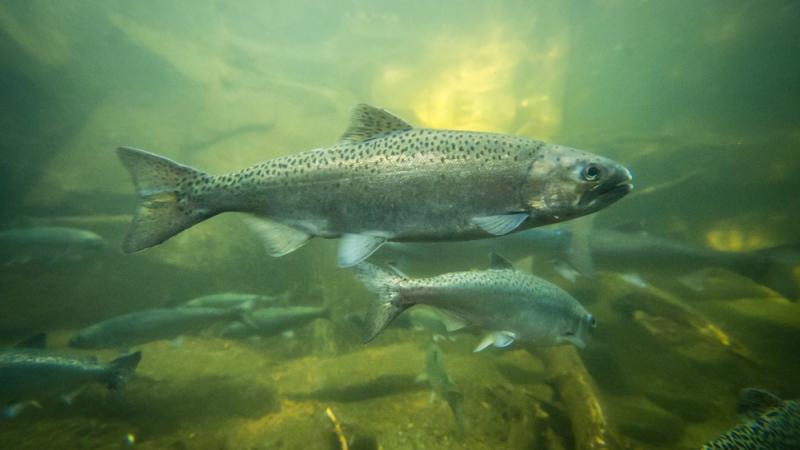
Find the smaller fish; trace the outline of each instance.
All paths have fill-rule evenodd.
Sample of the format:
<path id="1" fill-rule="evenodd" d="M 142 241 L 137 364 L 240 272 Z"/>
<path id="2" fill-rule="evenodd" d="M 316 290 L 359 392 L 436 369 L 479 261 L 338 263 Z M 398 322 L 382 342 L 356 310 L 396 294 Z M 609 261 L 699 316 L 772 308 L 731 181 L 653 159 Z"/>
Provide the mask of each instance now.
<path id="1" fill-rule="evenodd" d="M 46 338 L 45 334 L 38 334 L 19 343 L 14 347 L 0 350 L 0 403 L 5 417 L 15 417 L 27 406 L 40 406 L 38 402 L 60 396 L 68 404 L 90 383 L 101 383 L 113 392 L 120 393 L 132 376 L 141 358 L 141 352 L 130 353 L 119 357 L 108 363 L 99 363 L 95 357 L 78 357 L 45 350 Z"/>
<path id="2" fill-rule="evenodd" d="M 102 237 L 90 231 L 81 229 L 65 227 L 31 227 L 25 228 L 11 229 L 0 231 L 0 257 L 7 265 L 32 261 L 41 261 L 52 262 L 62 259 L 78 259 L 84 255 L 106 249 L 106 242 Z"/>
<path id="3" fill-rule="evenodd" d="M 457 428 L 459 434 L 463 434 L 465 429 L 463 410 L 463 395 L 457 388 L 445 368 L 442 351 L 437 344 L 431 343 L 428 348 L 426 354 L 426 371 L 417 378 L 418 381 L 427 381 L 432 389 L 431 396 L 431 404 L 437 396 L 445 400 L 452 411 Z"/>
<path id="4" fill-rule="evenodd" d="M 510 261 L 492 253 L 490 270 L 449 273 L 429 278 L 411 279 L 396 271 L 392 274 L 366 262 L 356 266 L 356 275 L 367 287 L 379 295 L 367 311 L 364 342 L 372 341 L 398 314 L 415 305 L 426 305 L 436 308 L 462 327 L 472 324 L 489 332 L 474 351 L 480 351 L 492 344 L 497 347 L 509 346 L 514 340 L 527 341 L 540 346 L 558 345 L 568 343 L 583 347 L 585 333 L 595 326 L 595 319 L 572 296 L 558 287 L 542 279 L 514 269 Z"/>
<path id="5" fill-rule="evenodd" d="M 702 447 L 703 450 L 721 450 L 725 449 L 748 450 L 781 450 L 800 449 L 800 400 L 783 400 L 764 390 L 749 388 L 741 391 L 737 409 L 741 423 Z"/>
<path id="6" fill-rule="evenodd" d="M 184 307 L 148 309 L 111 318 L 92 325 L 78 332 L 69 339 L 69 346 L 77 348 L 117 348 L 126 349 L 132 346 L 160 340 L 171 340 L 185 334 L 198 332 L 220 321 L 242 320 L 247 321 L 246 316 L 252 304 L 248 303 L 240 307 L 233 308 Z"/>
<path id="7" fill-rule="evenodd" d="M 219 293 L 211 294 L 195 298 L 185 303 L 184 306 L 191 307 L 226 308 L 234 308 L 241 307 L 251 302 L 255 306 L 265 306 L 285 301 L 288 297 L 288 292 L 275 296 L 246 293 L 232 292 Z"/>
<path id="8" fill-rule="evenodd" d="M 220 337 L 227 338 L 244 338 L 254 335 L 265 337 L 271 337 L 298 328 L 318 318 L 328 318 L 329 312 L 328 308 L 301 306 L 292 307 L 272 307 L 257 310 L 248 315 L 246 323 L 235 322 L 225 327 L 220 333 Z"/>

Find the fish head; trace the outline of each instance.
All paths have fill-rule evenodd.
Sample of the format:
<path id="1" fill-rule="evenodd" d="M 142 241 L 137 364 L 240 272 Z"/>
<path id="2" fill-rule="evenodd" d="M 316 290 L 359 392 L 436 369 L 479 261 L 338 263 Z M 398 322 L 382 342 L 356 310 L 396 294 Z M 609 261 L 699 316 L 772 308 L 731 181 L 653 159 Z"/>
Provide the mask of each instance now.
<path id="1" fill-rule="evenodd" d="M 596 325 L 596 321 L 592 314 L 584 311 L 585 313 L 578 316 L 577 320 L 573 320 L 562 331 L 560 335 L 555 340 L 560 344 L 572 344 L 579 348 L 585 348 L 585 343 L 591 331 L 595 329 Z"/>
<path id="2" fill-rule="evenodd" d="M 531 217 L 539 225 L 558 222 L 592 213 L 608 206 L 628 194 L 633 188 L 631 173 L 626 167 L 610 159 L 587 152 L 559 145 L 545 145 L 540 150 L 529 171 L 525 195 L 526 200 L 531 210 Z"/>
<path id="3" fill-rule="evenodd" d="M 538 286 L 531 294 L 529 306 L 521 311 L 512 318 L 509 329 L 518 335 L 518 339 L 527 341 L 536 346 L 554 346 L 568 344 L 572 344 L 580 348 L 584 348 L 591 332 L 596 326 L 595 318 L 571 295 L 557 286 L 540 279 Z"/>

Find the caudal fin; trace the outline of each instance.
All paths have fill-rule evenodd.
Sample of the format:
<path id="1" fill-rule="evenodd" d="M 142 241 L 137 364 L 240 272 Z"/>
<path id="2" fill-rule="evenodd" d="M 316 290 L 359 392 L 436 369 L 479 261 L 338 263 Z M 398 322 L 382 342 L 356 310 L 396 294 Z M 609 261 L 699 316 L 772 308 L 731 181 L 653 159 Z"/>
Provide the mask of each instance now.
<path id="1" fill-rule="evenodd" d="M 756 251 L 754 260 L 757 264 L 751 264 L 741 270 L 742 274 L 771 289 L 792 301 L 798 301 L 800 296 L 800 244 L 789 244 Z"/>
<path id="2" fill-rule="evenodd" d="M 116 393 L 121 393 L 125 386 L 131 379 L 141 359 L 141 352 L 136 352 L 120 356 L 109 363 L 109 378 L 107 382 L 107 387 L 112 391 Z"/>
<path id="3" fill-rule="evenodd" d="M 120 159 L 130 173 L 141 201 L 135 213 L 131 226 L 122 246 L 123 252 L 132 253 L 159 244 L 185 229 L 214 215 L 208 205 L 204 205 L 191 195 L 192 186 L 200 182 L 209 180 L 210 176 L 205 173 L 163 157 L 142 150 L 126 147 L 119 147 L 117 152 Z"/>
<path id="4" fill-rule="evenodd" d="M 399 291 L 400 283 L 405 279 L 392 274 L 379 268 L 372 264 L 363 262 L 354 267 L 356 275 L 363 284 L 371 291 L 377 294 L 377 298 L 369 306 L 366 314 L 363 338 L 364 343 L 370 342 L 396 317 L 403 311 L 412 305 L 411 303 L 403 302 Z"/>

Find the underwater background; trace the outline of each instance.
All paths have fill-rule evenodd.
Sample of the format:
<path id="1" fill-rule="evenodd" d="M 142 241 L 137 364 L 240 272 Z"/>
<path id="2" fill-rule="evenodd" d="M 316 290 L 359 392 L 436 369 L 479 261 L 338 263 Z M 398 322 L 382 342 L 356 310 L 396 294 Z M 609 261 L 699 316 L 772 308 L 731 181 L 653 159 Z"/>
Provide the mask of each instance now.
<path id="1" fill-rule="evenodd" d="M 113 150 L 122 144 L 146 149 L 217 175 L 268 159 L 336 143 L 358 102 L 382 107 L 418 126 L 508 133 L 568 145 L 615 159 L 630 168 L 637 188 L 620 202 L 591 216 L 595 229 L 636 226 L 650 234 L 714 250 L 743 252 L 800 242 L 800 156 L 800 4 L 790 0 L 659 1 L 633 0 L 440 2 L 334 1 L 0 2 L 0 158 L 0 225 L 5 229 L 44 226 L 76 227 L 93 231 L 108 241 L 108 248 L 75 258 L 6 262 L 0 271 L 0 341 L 7 346 L 37 332 L 48 332 L 48 348 L 82 354 L 66 345 L 74 331 L 109 317 L 153 307 L 171 307 L 212 292 L 288 293 L 291 305 L 328 307 L 331 316 L 297 328 L 290 334 L 251 340 L 222 339 L 211 332 L 185 337 L 179 345 L 162 341 L 142 345 L 142 362 L 121 400 L 93 385 L 70 406 L 53 401 L 0 422 L 0 448 L 338 449 L 340 432 L 353 448 L 616 448 L 695 449 L 736 424 L 736 399 L 741 388 L 760 386 L 786 399 L 800 398 L 800 305 L 741 275 L 712 268 L 701 291 L 689 289 L 672 274 L 650 273 L 646 283 L 629 283 L 621 273 L 599 269 L 597 276 L 570 283 L 534 254 L 514 263 L 564 287 L 596 316 L 598 327 L 585 349 L 512 347 L 471 353 L 480 338 L 466 333 L 440 343 L 447 371 L 464 396 L 465 433 L 459 435 L 446 403 L 428 401 L 430 389 L 414 378 L 424 370 L 430 333 L 395 326 L 364 346 L 359 321 L 372 297 L 349 271 L 335 267 L 335 240 L 318 239 L 290 255 L 272 259 L 236 214 L 217 216 L 148 251 L 125 256 L 118 250 L 137 202 L 131 180 Z M 111 361 L 117 350 L 82 351 Z M 489 256 L 471 265 L 485 269 Z M 325 409 L 335 412 L 338 431 Z M 430 273 L 451 271 L 445 264 Z"/>

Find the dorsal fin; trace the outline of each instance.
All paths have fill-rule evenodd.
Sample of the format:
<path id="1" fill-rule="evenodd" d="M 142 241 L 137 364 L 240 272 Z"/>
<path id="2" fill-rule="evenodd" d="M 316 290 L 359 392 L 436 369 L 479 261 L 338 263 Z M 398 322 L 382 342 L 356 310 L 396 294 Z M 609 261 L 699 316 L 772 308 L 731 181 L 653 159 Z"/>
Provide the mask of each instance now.
<path id="1" fill-rule="evenodd" d="M 493 252 L 490 256 L 490 268 L 500 270 L 514 270 L 513 264 L 509 260 L 504 257 Z"/>
<path id="2" fill-rule="evenodd" d="M 766 390 L 751 388 L 746 388 L 741 391 L 737 405 L 737 413 L 743 421 L 756 419 L 769 409 L 775 408 L 781 406 L 784 402 L 779 398 Z"/>
<path id="3" fill-rule="evenodd" d="M 23 348 L 44 349 L 46 346 L 46 333 L 37 333 L 15 344 L 15 348 Z"/>
<path id="4" fill-rule="evenodd" d="M 401 119 L 386 111 L 366 104 L 359 104 L 352 111 L 349 127 L 341 137 L 339 142 L 354 143 L 362 142 L 390 132 L 408 130 L 414 127 Z"/>

